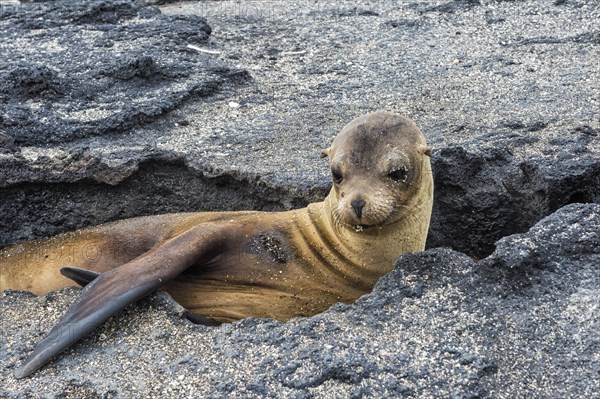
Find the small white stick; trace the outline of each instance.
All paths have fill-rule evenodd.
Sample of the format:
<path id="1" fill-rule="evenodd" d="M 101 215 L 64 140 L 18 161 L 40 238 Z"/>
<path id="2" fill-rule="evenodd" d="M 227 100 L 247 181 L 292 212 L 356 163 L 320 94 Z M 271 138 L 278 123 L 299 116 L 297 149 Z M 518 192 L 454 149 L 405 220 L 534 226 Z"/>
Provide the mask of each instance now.
<path id="1" fill-rule="evenodd" d="M 205 49 L 191 44 L 188 44 L 187 47 L 191 49 L 195 50 L 199 52 L 214 55 L 219 55 L 222 53 L 219 51 Z"/>
<path id="2" fill-rule="evenodd" d="M 306 53 L 306 51 L 304 50 L 300 51 L 286 51 L 281 53 L 281 55 L 301 55 Z"/>

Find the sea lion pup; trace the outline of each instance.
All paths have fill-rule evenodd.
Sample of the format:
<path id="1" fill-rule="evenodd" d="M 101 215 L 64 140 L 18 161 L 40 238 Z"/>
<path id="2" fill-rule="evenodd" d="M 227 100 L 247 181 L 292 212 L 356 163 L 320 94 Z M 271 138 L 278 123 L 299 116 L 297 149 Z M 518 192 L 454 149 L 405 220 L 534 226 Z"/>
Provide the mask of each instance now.
<path id="1" fill-rule="evenodd" d="M 17 379 L 26 376 L 129 304 L 159 289 L 164 290 L 199 319 L 208 324 L 234 321 L 247 317 L 275 318 L 283 321 L 293 317 L 315 315 L 337 302 L 350 303 L 371 290 L 378 278 L 389 272 L 400 254 L 424 250 L 432 206 L 433 184 L 429 158 L 430 153 L 423 135 L 414 123 L 408 119 L 388 112 L 375 112 L 356 118 L 343 128 L 329 149 L 322 152 L 321 157 L 329 156 L 333 187 L 325 200 L 302 209 L 284 212 L 251 212 L 187 213 L 135 218 L 86 229 L 48 239 L 15 245 L 0 251 L 2 289 L 29 290 L 39 295 L 73 284 L 65 276 L 85 286 L 78 300 L 15 373 Z"/>

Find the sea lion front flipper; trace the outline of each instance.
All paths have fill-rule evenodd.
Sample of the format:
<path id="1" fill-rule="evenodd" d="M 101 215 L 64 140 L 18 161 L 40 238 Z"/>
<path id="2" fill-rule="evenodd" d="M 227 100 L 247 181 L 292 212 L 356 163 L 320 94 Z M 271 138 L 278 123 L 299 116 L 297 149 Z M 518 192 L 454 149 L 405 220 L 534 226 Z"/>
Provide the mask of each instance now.
<path id="1" fill-rule="evenodd" d="M 101 274 L 85 269 L 72 267 L 68 266 L 69 267 L 64 267 L 60 269 L 60 273 L 64 276 L 72 280 L 78 284 L 82 287 L 84 287 L 90 283 L 97 278 Z"/>
<path id="2" fill-rule="evenodd" d="M 33 352 L 14 374 L 16 378 L 22 378 L 32 373 L 58 354 L 130 304 L 153 292 L 180 274 L 199 260 L 219 249 L 221 241 L 225 238 L 223 229 L 212 225 L 199 225 L 157 245 L 149 251 L 130 262 L 102 274 L 83 289 L 78 300 L 44 339 L 37 344 Z"/>

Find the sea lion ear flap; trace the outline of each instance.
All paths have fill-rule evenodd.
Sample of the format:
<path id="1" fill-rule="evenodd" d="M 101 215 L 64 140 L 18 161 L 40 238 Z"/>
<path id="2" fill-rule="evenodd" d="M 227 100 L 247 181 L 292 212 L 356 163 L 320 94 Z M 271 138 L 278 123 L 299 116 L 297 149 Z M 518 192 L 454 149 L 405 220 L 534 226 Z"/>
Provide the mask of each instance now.
<path id="1" fill-rule="evenodd" d="M 330 150 L 330 148 L 329 148 L 322 150 L 320 154 L 320 158 L 324 158 L 329 156 Z"/>
<path id="2" fill-rule="evenodd" d="M 430 156 L 432 155 L 432 151 L 427 145 L 423 145 L 421 148 L 422 153 L 425 155 Z"/>

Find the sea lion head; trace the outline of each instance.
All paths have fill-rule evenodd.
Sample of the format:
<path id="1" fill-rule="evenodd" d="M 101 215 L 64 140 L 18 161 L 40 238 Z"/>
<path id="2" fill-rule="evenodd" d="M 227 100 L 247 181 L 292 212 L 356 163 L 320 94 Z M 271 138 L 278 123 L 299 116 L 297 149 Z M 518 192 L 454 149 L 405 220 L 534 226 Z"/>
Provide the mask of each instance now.
<path id="1" fill-rule="evenodd" d="M 431 195 L 431 171 L 429 162 L 430 150 L 421 131 L 410 119 L 388 112 L 375 112 L 358 117 L 345 126 L 335 139 L 330 148 L 322 152 L 321 157 L 329 156 L 333 185 L 330 199 L 333 204 L 332 214 L 334 223 L 361 230 L 368 227 L 389 225 L 402 219 L 417 211 L 416 206 L 424 200 L 424 196 Z"/>

